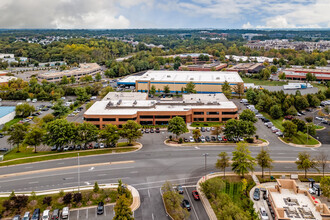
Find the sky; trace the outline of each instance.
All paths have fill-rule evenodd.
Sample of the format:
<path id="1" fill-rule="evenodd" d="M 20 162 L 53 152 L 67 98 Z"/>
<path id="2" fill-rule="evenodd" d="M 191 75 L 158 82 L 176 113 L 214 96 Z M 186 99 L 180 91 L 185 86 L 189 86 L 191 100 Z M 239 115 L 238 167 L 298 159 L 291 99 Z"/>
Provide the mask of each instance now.
<path id="1" fill-rule="evenodd" d="M 0 0 L 0 28 L 8 28 L 13 29 L 20 28 L 93 29 L 116 29 L 139 28 L 206 28 L 227 29 L 286 28 L 330 28 L 330 0 Z"/>

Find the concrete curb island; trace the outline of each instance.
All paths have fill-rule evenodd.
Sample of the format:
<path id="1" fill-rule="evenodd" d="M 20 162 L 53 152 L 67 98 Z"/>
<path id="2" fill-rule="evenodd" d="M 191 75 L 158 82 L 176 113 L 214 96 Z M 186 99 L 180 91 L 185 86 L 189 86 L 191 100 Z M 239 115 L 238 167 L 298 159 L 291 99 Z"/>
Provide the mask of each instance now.
<path id="1" fill-rule="evenodd" d="M 133 201 L 130 207 L 132 211 L 133 211 L 137 210 L 140 206 L 140 197 L 139 193 L 137 189 L 130 185 L 127 185 L 128 191 L 129 189 L 131 193 L 133 198 Z M 61 191 L 66 192 L 78 192 L 78 187 L 71 187 L 67 188 L 63 188 L 51 190 L 38 191 L 34 193 L 38 196 L 41 195 L 57 194 Z M 109 184 L 100 184 L 99 187 L 101 189 L 117 189 L 118 185 L 117 183 L 111 183 Z M 89 190 L 93 190 L 94 186 L 92 185 L 90 186 L 82 186 L 80 187 L 80 191 Z M 15 192 L 15 195 L 22 195 L 31 196 L 31 192 Z M 10 196 L 11 192 L 6 192 L 4 193 L 0 193 L 0 197 L 5 198 Z M 97 207 L 95 206 L 86 206 L 86 207 L 71 209 L 72 210 L 77 210 L 89 208 L 93 207 Z M 113 204 L 115 203 L 111 203 L 109 204 Z"/>
<path id="2" fill-rule="evenodd" d="M 172 147 L 197 147 L 195 146 L 202 147 L 203 145 L 206 146 L 236 146 L 237 143 L 203 143 L 192 143 L 176 144 L 168 143 L 166 142 L 170 140 L 168 139 L 167 138 L 164 142 L 165 145 Z M 266 139 L 266 142 L 264 142 L 261 144 L 248 144 L 249 147 L 262 147 L 269 146 L 269 143 Z"/>
<path id="3" fill-rule="evenodd" d="M 322 146 L 322 143 L 316 139 L 314 138 L 318 143 L 319 144 L 313 145 L 300 145 L 291 143 L 287 143 L 284 141 L 279 137 L 277 138 L 283 143 L 290 146 L 301 148 L 318 148 Z"/>

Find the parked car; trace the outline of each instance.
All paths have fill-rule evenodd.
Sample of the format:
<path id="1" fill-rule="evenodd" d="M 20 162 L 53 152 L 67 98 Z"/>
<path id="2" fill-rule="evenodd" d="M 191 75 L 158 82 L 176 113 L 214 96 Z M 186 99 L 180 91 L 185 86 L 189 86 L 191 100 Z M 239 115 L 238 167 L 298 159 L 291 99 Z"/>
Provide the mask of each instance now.
<path id="1" fill-rule="evenodd" d="M 206 142 L 210 142 L 211 140 L 209 136 L 206 136 L 205 138 Z"/>
<path id="2" fill-rule="evenodd" d="M 98 149 L 99 147 L 99 143 L 95 143 L 94 148 L 94 149 Z"/>
<path id="3" fill-rule="evenodd" d="M 270 122 L 270 120 L 266 118 L 262 121 L 266 123 Z"/>
<path id="4" fill-rule="evenodd" d="M 282 136 L 283 136 L 283 132 L 279 131 L 275 133 L 277 134 L 275 135 Z"/>
<path id="5" fill-rule="evenodd" d="M 192 193 L 192 197 L 193 195 L 194 200 L 200 200 L 199 194 L 197 190 L 193 190 Z"/>
<path id="6" fill-rule="evenodd" d="M 222 140 L 226 142 L 227 141 L 229 140 L 224 136 L 223 135 Z"/>
<path id="7" fill-rule="evenodd" d="M 160 133 L 160 128 L 157 127 L 155 130 L 156 133 Z"/>
<path id="8" fill-rule="evenodd" d="M 177 188 L 177 190 L 179 194 L 183 194 L 184 193 L 183 188 L 181 185 L 178 185 Z"/>
<path id="9" fill-rule="evenodd" d="M 145 133 L 149 133 L 149 129 L 147 129 L 149 128 L 145 129 Z"/>
<path id="10" fill-rule="evenodd" d="M 297 116 L 301 116 L 302 115 L 298 112 L 297 111 Z"/>
<path id="11" fill-rule="evenodd" d="M 185 143 L 189 142 L 189 139 L 188 138 L 184 138 L 184 142 L 187 142 Z"/>
<path id="12" fill-rule="evenodd" d="M 81 150 L 81 145 L 76 145 L 75 150 Z"/>
<path id="13" fill-rule="evenodd" d="M 64 207 L 62 210 L 62 219 L 68 219 L 69 215 L 69 207 Z"/>
<path id="14" fill-rule="evenodd" d="M 20 215 L 15 215 L 17 216 L 14 216 L 13 220 L 21 220 Z"/>
<path id="15" fill-rule="evenodd" d="M 56 151 L 57 150 L 57 146 L 55 145 L 51 147 L 51 151 Z"/>
<path id="16" fill-rule="evenodd" d="M 42 216 L 42 220 L 49 220 L 50 216 L 50 210 L 44 210 Z"/>
<path id="17" fill-rule="evenodd" d="M 10 149 L 7 148 L 0 148 L 0 152 L 6 152 Z"/>
<path id="18" fill-rule="evenodd" d="M 202 136 L 200 137 L 201 141 L 201 142 L 205 142 L 206 141 L 204 136 Z"/>
<path id="19" fill-rule="evenodd" d="M 101 150 L 102 149 L 105 147 L 103 143 L 100 143 L 99 145 Z"/>
<path id="20" fill-rule="evenodd" d="M 32 103 L 36 103 L 37 101 L 37 99 L 33 99 L 32 102 Z"/>
<path id="21" fill-rule="evenodd" d="M 205 127 L 201 127 L 201 132 L 205 132 L 205 130 L 206 132 Z"/>
<path id="22" fill-rule="evenodd" d="M 301 111 L 297 112 L 302 115 L 305 115 L 305 113 Z"/>
<path id="23" fill-rule="evenodd" d="M 52 220 L 56 220 L 59 219 L 60 213 L 59 209 L 55 209 L 52 214 Z"/>
<path id="24" fill-rule="evenodd" d="M 191 209 L 191 208 L 190 204 L 188 200 L 184 199 L 182 202 L 182 207 L 187 209 L 189 212 Z"/>
<path id="25" fill-rule="evenodd" d="M 23 216 L 22 220 L 30 220 L 30 212 L 25 212 L 24 216 Z"/>
<path id="26" fill-rule="evenodd" d="M 63 149 L 63 151 L 68 151 L 70 147 L 69 146 L 65 146 Z"/>
<path id="27" fill-rule="evenodd" d="M 154 133 L 154 129 L 152 127 L 150 130 L 150 133 Z"/>
<path id="28" fill-rule="evenodd" d="M 214 142 L 217 140 L 215 136 L 211 136 L 211 141 L 215 141 Z"/>
<path id="29" fill-rule="evenodd" d="M 104 212 L 104 203 L 103 202 L 99 202 L 98 206 L 97 207 L 97 215 L 102 215 Z"/>
<path id="30" fill-rule="evenodd" d="M 317 116 L 316 118 L 315 116 L 315 119 L 320 120 L 324 119 L 322 118 Z"/>
<path id="31" fill-rule="evenodd" d="M 274 126 L 272 128 L 271 126 L 271 131 L 274 133 L 278 132 L 280 130 Z"/>
<path id="32" fill-rule="evenodd" d="M 269 218 L 267 213 L 265 209 L 266 208 L 260 207 L 260 216 L 261 220 L 268 220 Z"/>
<path id="33" fill-rule="evenodd" d="M 260 200 L 260 189 L 259 188 L 255 188 L 253 195 L 253 199 L 257 201 Z"/>
<path id="34" fill-rule="evenodd" d="M 36 208 L 33 213 L 31 220 L 39 220 L 40 216 L 40 209 L 38 208 Z"/>
<path id="35" fill-rule="evenodd" d="M 288 115 L 284 117 L 286 120 L 291 120 L 295 118 L 291 115 Z"/>
<path id="36" fill-rule="evenodd" d="M 218 141 L 222 141 L 222 138 L 219 134 L 217 138 Z"/>
<path id="37" fill-rule="evenodd" d="M 194 140 L 192 136 L 190 136 L 189 139 L 190 142 L 194 142 Z"/>
<path id="38" fill-rule="evenodd" d="M 210 130 L 210 127 L 206 127 L 206 131 L 209 132 L 210 132 L 211 128 Z"/>

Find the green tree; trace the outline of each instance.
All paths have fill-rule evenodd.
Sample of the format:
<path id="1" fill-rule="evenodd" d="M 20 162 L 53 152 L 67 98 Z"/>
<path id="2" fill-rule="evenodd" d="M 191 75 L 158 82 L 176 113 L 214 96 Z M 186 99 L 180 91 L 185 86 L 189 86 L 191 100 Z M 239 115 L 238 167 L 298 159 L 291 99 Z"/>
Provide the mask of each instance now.
<path id="1" fill-rule="evenodd" d="M 244 93 L 244 84 L 243 83 L 239 83 L 233 88 L 235 93 L 239 95 L 239 100 L 241 97 Z"/>
<path id="2" fill-rule="evenodd" d="M 95 79 L 98 83 L 102 78 L 101 74 L 98 72 L 97 74 L 96 72 Z"/>
<path id="3" fill-rule="evenodd" d="M 256 130 L 256 128 L 252 122 L 248 121 L 232 119 L 229 119 L 225 125 L 224 133 L 227 138 L 230 138 L 236 140 L 241 137 L 250 137 L 255 134 Z"/>
<path id="4" fill-rule="evenodd" d="M 306 109 L 309 105 L 308 100 L 303 96 L 296 96 L 295 101 L 295 105 L 296 109 L 300 111 L 301 110 Z"/>
<path id="5" fill-rule="evenodd" d="M 24 143 L 30 146 L 34 146 L 35 150 L 34 152 L 37 153 L 37 147 L 43 143 L 43 139 L 45 134 L 45 130 L 40 127 L 36 124 L 37 125 L 30 126 L 28 132 L 25 136 Z"/>
<path id="6" fill-rule="evenodd" d="M 176 137 L 177 139 L 180 135 L 185 133 L 188 132 L 187 126 L 183 118 L 177 116 L 169 120 L 168 127 L 168 132 L 171 132 L 176 135 Z"/>
<path id="7" fill-rule="evenodd" d="M 54 120 L 55 116 L 54 118 L 54 115 L 53 115 L 49 113 L 50 114 L 46 114 L 42 119 L 42 120 L 44 123 L 48 123 Z"/>
<path id="8" fill-rule="evenodd" d="M 73 74 L 70 78 L 71 85 L 72 83 L 73 85 L 76 81 L 76 79 L 74 75 Z"/>
<path id="9" fill-rule="evenodd" d="M 324 195 L 329 201 L 330 197 L 330 176 L 324 176 L 323 178 L 322 176 L 320 183 L 320 187 L 323 193 L 323 197 Z"/>
<path id="10" fill-rule="evenodd" d="M 256 158 L 257 162 L 257 163 L 262 169 L 262 178 L 264 178 L 264 168 L 270 168 L 272 167 L 271 163 L 274 161 L 270 158 L 270 155 L 268 151 L 263 148 L 261 148 L 261 150 L 257 156 Z"/>
<path id="11" fill-rule="evenodd" d="M 166 94 L 170 93 L 170 89 L 168 85 L 167 85 L 165 86 L 164 87 L 164 93 Z"/>
<path id="12" fill-rule="evenodd" d="M 9 130 L 8 133 L 9 138 L 7 140 L 8 143 L 17 146 L 17 152 L 21 152 L 19 150 L 19 146 L 24 140 L 26 135 L 27 129 L 28 131 L 28 126 L 24 124 L 17 123 L 13 125 L 12 125 Z"/>
<path id="13" fill-rule="evenodd" d="M 127 139 L 128 143 L 128 145 L 132 145 L 132 142 L 138 140 L 142 135 L 140 128 L 141 130 L 141 125 L 137 124 L 135 121 L 129 120 L 124 124 L 123 123 L 122 128 L 119 133 L 122 138 Z"/>
<path id="14" fill-rule="evenodd" d="M 22 117 L 26 117 L 30 115 L 35 111 L 35 107 L 32 105 L 27 104 L 29 103 L 22 103 L 24 104 L 17 105 L 15 109 L 16 113 L 16 116 Z"/>
<path id="15" fill-rule="evenodd" d="M 174 70 L 178 70 L 181 65 L 181 63 L 179 62 L 175 62 L 173 66 Z"/>
<path id="16" fill-rule="evenodd" d="M 287 109 L 286 113 L 289 115 L 297 115 L 297 111 L 295 107 L 293 106 L 292 106 L 288 109 Z"/>
<path id="17" fill-rule="evenodd" d="M 228 99 L 229 98 L 231 97 L 231 91 L 232 93 L 231 88 L 228 82 L 226 80 L 222 86 L 222 91 Z"/>
<path id="18" fill-rule="evenodd" d="M 96 126 L 90 123 L 84 122 L 76 125 L 77 135 L 77 141 L 84 144 L 84 146 L 87 146 L 87 144 L 92 142 L 97 141 L 98 130 Z"/>
<path id="19" fill-rule="evenodd" d="M 316 79 L 315 75 L 314 75 L 311 73 L 307 73 L 306 76 L 306 83 L 313 81 L 317 80 Z"/>
<path id="20" fill-rule="evenodd" d="M 56 117 L 61 117 L 65 115 L 69 112 L 69 108 L 63 105 L 63 101 L 61 100 L 60 100 L 51 108 L 54 110 L 52 114 Z"/>
<path id="21" fill-rule="evenodd" d="M 75 93 L 77 97 L 77 101 L 84 102 L 85 102 L 90 99 L 91 95 L 88 94 L 86 90 L 87 89 L 83 87 L 79 87 L 75 89 Z"/>
<path id="22" fill-rule="evenodd" d="M 150 94 L 155 95 L 156 91 L 156 89 L 154 85 L 152 85 L 150 90 Z"/>
<path id="23" fill-rule="evenodd" d="M 226 152 L 222 152 L 217 156 L 221 158 L 217 160 L 215 167 L 218 169 L 219 169 L 224 172 L 224 178 L 225 176 L 225 169 L 230 166 L 230 158 Z"/>
<path id="24" fill-rule="evenodd" d="M 274 105 L 270 108 L 269 112 L 270 116 L 274 119 L 278 119 L 283 115 L 281 107 L 278 105 Z"/>
<path id="25" fill-rule="evenodd" d="M 99 192 L 99 188 L 100 189 L 97 182 L 94 183 L 93 192 L 95 193 Z"/>
<path id="26" fill-rule="evenodd" d="M 221 134 L 223 130 L 222 126 L 219 125 L 215 125 L 214 128 L 214 130 L 211 130 L 211 135 L 213 135 L 217 136 Z"/>
<path id="27" fill-rule="evenodd" d="M 316 95 L 313 95 L 310 100 L 309 103 L 309 104 L 311 107 L 315 107 L 319 106 L 321 102 L 320 101 L 317 97 Z"/>
<path id="28" fill-rule="evenodd" d="M 125 195 L 120 195 L 122 196 L 119 196 L 114 207 L 115 215 L 113 218 L 113 220 L 134 220 L 134 217 L 132 217 L 132 213 L 133 214 L 130 207 L 130 202 L 126 197 Z"/>
<path id="29" fill-rule="evenodd" d="M 293 121 L 292 122 L 297 125 L 297 131 L 306 132 L 307 126 L 306 128 L 306 123 L 302 120 L 295 118 L 291 120 Z"/>
<path id="30" fill-rule="evenodd" d="M 233 153 L 232 164 L 232 170 L 237 174 L 242 176 L 242 177 L 250 171 L 254 171 L 254 166 L 256 165 L 255 160 L 251 155 L 251 153 L 247 145 L 247 144 L 242 143 L 238 143 L 236 149 Z"/>
<path id="31" fill-rule="evenodd" d="M 66 75 L 64 75 L 61 80 L 60 83 L 60 84 L 64 85 L 69 84 L 69 81 Z"/>
<path id="32" fill-rule="evenodd" d="M 45 136 L 45 143 L 51 146 L 57 145 L 55 146 L 63 146 L 70 143 L 77 138 L 77 130 L 75 125 L 73 122 L 69 122 L 65 119 L 56 119 L 56 120 L 49 122 L 46 126 L 46 130 L 47 132 Z"/>
<path id="33" fill-rule="evenodd" d="M 284 136 L 290 138 L 296 134 L 297 132 L 297 125 L 290 121 L 286 121 L 282 123 L 282 125 L 284 128 Z"/>
<path id="34" fill-rule="evenodd" d="M 298 170 L 304 170 L 305 174 L 305 178 L 307 178 L 307 171 L 312 168 L 318 170 L 317 166 L 317 162 L 313 159 L 312 159 L 310 154 L 309 153 L 305 151 L 306 152 L 301 152 L 298 154 L 298 158 L 296 162 L 295 161 Z"/>
<path id="35" fill-rule="evenodd" d="M 191 132 L 193 133 L 193 137 L 196 141 L 199 137 L 200 139 L 201 133 L 199 129 L 195 129 Z"/>
<path id="36" fill-rule="evenodd" d="M 257 122 L 257 118 L 255 117 L 255 113 L 249 109 L 244 109 L 246 110 L 243 110 L 241 114 L 239 116 L 240 120 L 249 121 L 254 123 Z"/>
<path id="37" fill-rule="evenodd" d="M 105 126 L 104 129 L 101 130 L 99 135 L 100 139 L 102 139 L 104 143 L 108 145 L 109 146 L 114 145 L 115 147 L 120 137 L 117 126 L 112 124 L 109 124 Z"/>
<path id="38" fill-rule="evenodd" d="M 185 91 L 187 93 L 196 93 L 195 86 L 196 85 L 192 82 L 190 82 L 186 84 Z"/>

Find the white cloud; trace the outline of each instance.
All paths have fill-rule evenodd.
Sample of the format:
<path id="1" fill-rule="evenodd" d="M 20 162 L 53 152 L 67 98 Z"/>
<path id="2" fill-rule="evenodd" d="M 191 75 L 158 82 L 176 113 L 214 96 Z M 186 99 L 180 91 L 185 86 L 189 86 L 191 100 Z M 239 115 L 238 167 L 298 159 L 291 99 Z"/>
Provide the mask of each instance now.
<path id="1" fill-rule="evenodd" d="M 254 26 L 249 23 L 251 22 L 247 22 L 247 23 L 242 25 L 242 28 L 245 29 L 252 29 L 253 27 Z"/>

